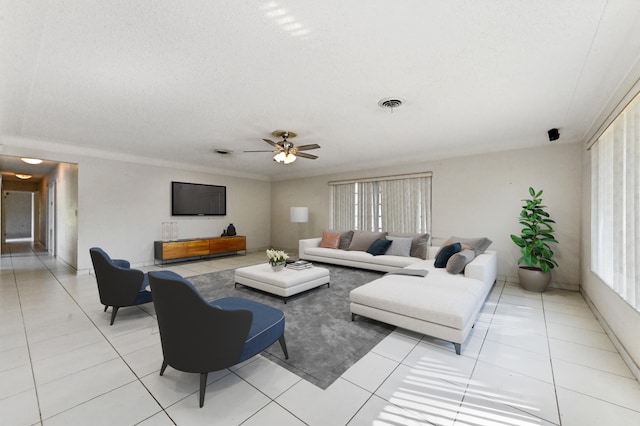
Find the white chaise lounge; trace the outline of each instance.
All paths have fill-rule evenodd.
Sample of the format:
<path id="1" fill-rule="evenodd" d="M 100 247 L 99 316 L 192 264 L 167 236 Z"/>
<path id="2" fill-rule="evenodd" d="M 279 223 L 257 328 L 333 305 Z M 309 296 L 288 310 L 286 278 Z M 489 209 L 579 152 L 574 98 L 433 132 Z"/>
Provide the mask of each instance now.
<path id="1" fill-rule="evenodd" d="M 466 340 L 495 281 L 497 273 L 497 253 L 491 250 L 479 255 L 465 267 L 464 274 L 450 274 L 443 268 L 435 268 L 433 259 L 439 248 L 431 247 L 429 251 L 430 259 L 414 263 L 405 269 L 423 269 L 428 271 L 426 277 L 397 275 L 386 275 L 351 291 L 350 295 L 352 319 L 359 315 L 452 342 L 458 355 L 461 350 L 461 344 Z"/>

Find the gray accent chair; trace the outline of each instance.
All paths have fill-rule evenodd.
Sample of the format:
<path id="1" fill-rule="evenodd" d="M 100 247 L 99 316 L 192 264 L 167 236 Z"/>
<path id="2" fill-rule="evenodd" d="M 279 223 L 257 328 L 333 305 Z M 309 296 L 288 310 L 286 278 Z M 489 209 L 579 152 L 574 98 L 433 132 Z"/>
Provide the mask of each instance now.
<path id="1" fill-rule="evenodd" d="M 112 309 L 110 325 L 113 325 L 118 311 L 120 307 L 134 306 L 151 302 L 152 298 L 151 292 L 147 290 L 149 284 L 147 275 L 139 270 L 130 268 L 130 261 L 119 259 L 111 259 L 107 253 L 100 248 L 94 247 L 89 249 L 95 273 L 101 303 L 105 306 L 105 313 L 110 305 Z"/>
<path id="2" fill-rule="evenodd" d="M 159 328 L 163 357 L 160 375 L 164 374 L 166 367 L 170 366 L 180 371 L 200 374 L 200 407 L 204 406 L 204 401 L 208 372 L 222 370 L 244 361 L 263 351 L 278 340 L 287 360 L 288 353 L 284 336 L 285 318 L 283 312 L 267 305 L 243 298 L 227 297 L 208 302 L 203 298 L 193 284 L 172 271 L 152 271 L 149 276 Z"/>

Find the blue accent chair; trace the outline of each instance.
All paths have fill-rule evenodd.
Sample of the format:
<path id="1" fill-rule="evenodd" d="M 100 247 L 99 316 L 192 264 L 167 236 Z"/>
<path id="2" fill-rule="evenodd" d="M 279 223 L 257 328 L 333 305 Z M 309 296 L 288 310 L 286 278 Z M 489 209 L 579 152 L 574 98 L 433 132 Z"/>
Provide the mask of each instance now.
<path id="1" fill-rule="evenodd" d="M 183 372 L 200 373 L 200 407 L 204 406 L 204 399 L 208 372 L 222 370 L 244 361 L 261 352 L 278 340 L 287 360 L 288 353 L 284 336 L 285 317 L 283 312 L 267 305 L 243 298 L 227 297 L 208 302 L 203 298 L 193 284 L 172 271 L 152 271 L 149 275 L 163 352 L 163 361 L 160 373 L 161 377 L 168 365 Z"/>
<path id="2" fill-rule="evenodd" d="M 95 273 L 101 303 L 105 306 L 104 311 L 106 311 L 110 305 L 112 308 L 112 312 L 110 325 L 113 325 L 119 308 L 138 305 L 148 303 L 152 301 L 152 295 L 150 291 L 146 289 L 149 285 L 147 274 L 139 270 L 130 268 L 130 262 L 120 259 L 111 259 L 107 253 L 100 248 L 94 247 L 89 249 Z"/>

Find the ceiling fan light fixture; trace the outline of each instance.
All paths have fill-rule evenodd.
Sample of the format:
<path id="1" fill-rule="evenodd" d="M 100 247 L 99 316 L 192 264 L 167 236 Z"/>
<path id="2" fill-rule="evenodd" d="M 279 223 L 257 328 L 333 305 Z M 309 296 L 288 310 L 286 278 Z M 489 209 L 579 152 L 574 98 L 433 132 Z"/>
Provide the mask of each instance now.
<path id="1" fill-rule="evenodd" d="M 16 173 L 15 176 L 20 179 L 25 180 L 32 178 L 32 175 L 26 174 Z"/>
<path id="2" fill-rule="evenodd" d="M 296 156 L 293 154 L 289 152 L 283 151 L 279 151 L 273 158 L 276 162 L 281 163 L 288 164 L 292 163 L 296 160 Z"/>
<path id="3" fill-rule="evenodd" d="M 283 164 L 288 164 L 292 163 L 296 160 L 296 156 L 294 154 L 288 153 L 287 153 L 283 162 L 285 163 Z"/>

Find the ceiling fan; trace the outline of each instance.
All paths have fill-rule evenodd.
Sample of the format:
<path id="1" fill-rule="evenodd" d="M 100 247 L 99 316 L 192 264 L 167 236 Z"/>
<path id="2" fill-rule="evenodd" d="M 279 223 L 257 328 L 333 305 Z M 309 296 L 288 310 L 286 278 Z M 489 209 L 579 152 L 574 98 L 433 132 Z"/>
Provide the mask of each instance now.
<path id="1" fill-rule="evenodd" d="M 277 142 L 267 139 L 262 140 L 277 149 L 276 151 L 270 150 L 255 150 L 243 151 L 246 152 L 275 152 L 273 159 L 277 162 L 287 164 L 292 163 L 298 157 L 310 159 L 318 159 L 316 155 L 309 154 L 301 151 L 311 150 L 320 148 L 320 146 L 316 144 L 310 144 L 298 146 L 296 147 L 293 143 L 288 141 L 289 138 L 293 138 L 297 136 L 297 134 L 293 132 L 285 130 L 277 130 L 271 133 L 274 136 L 283 138 L 281 142 Z"/>

